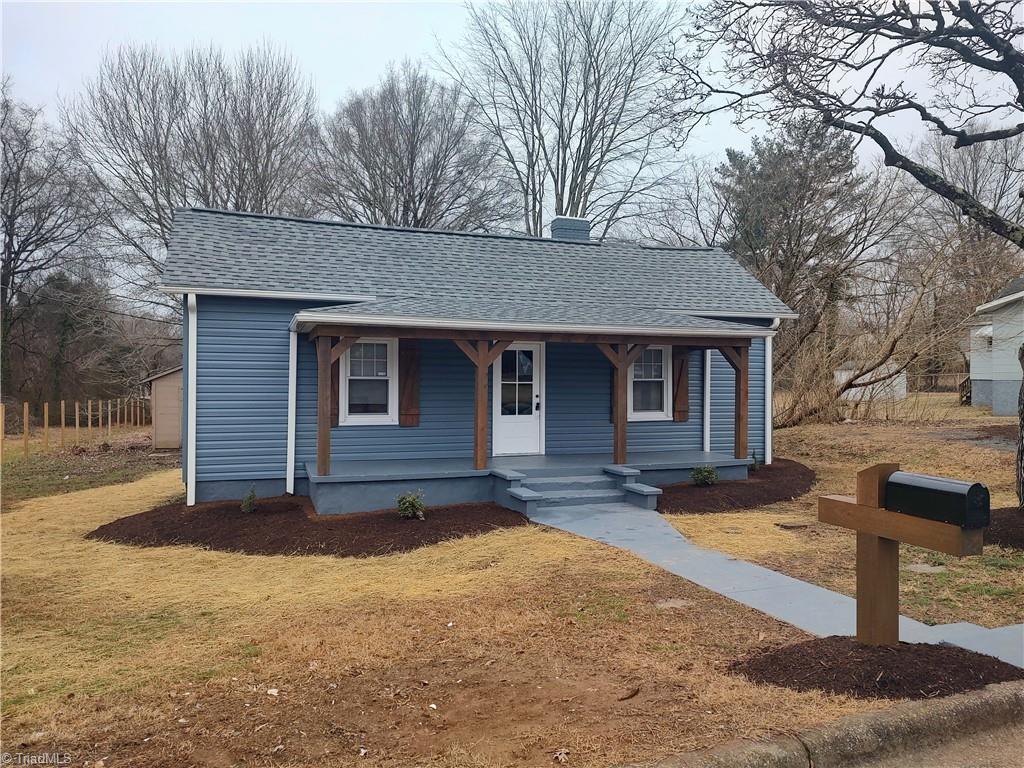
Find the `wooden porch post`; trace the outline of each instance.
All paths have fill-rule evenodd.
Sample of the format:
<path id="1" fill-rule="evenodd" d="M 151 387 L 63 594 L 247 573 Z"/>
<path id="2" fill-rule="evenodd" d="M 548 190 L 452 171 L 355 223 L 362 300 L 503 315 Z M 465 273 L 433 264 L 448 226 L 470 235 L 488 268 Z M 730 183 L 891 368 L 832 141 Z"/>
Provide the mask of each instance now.
<path id="1" fill-rule="evenodd" d="M 719 349 L 733 368 L 735 373 L 735 391 L 734 404 L 735 408 L 734 425 L 734 457 L 744 459 L 748 457 L 749 387 L 749 347 L 720 347 Z"/>
<path id="2" fill-rule="evenodd" d="M 509 340 L 492 343 L 488 340 L 479 340 L 473 341 L 455 338 L 454 342 L 475 366 L 474 409 L 474 469 L 487 469 L 488 454 L 487 450 L 489 421 L 487 409 L 488 399 L 488 381 L 490 368 L 493 363 L 513 342 Z M 501 396 L 496 392 L 495 397 Z"/>
<path id="3" fill-rule="evenodd" d="M 630 346 L 624 343 L 615 344 L 599 343 L 598 346 L 612 364 L 614 369 L 613 402 L 613 463 L 618 464 L 626 464 L 628 455 L 627 437 L 629 370 L 648 345 L 644 344 L 637 344 Z"/>
<path id="4" fill-rule="evenodd" d="M 317 475 L 325 476 L 330 474 L 331 458 L 331 427 L 330 423 L 331 405 L 331 338 L 326 336 L 318 336 L 316 340 L 317 362 Z"/>

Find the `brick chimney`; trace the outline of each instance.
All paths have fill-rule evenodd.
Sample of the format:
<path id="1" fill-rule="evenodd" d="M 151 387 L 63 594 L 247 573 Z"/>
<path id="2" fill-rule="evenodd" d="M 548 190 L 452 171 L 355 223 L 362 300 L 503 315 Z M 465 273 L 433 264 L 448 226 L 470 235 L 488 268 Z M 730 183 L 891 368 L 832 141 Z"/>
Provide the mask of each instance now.
<path id="1" fill-rule="evenodd" d="M 558 216 L 551 221 L 550 228 L 550 239 L 574 241 L 589 242 L 591 225 L 589 219 L 576 217 Z"/>

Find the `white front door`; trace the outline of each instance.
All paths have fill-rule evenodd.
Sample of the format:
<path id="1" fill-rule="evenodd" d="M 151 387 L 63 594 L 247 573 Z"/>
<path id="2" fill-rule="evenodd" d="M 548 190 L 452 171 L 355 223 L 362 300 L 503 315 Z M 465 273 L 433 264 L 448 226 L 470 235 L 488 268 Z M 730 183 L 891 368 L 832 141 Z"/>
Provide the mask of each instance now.
<path id="1" fill-rule="evenodd" d="M 544 357 L 544 345 L 540 343 L 515 343 L 504 351 L 493 366 L 493 455 L 540 454 L 544 452 L 543 429 Z"/>

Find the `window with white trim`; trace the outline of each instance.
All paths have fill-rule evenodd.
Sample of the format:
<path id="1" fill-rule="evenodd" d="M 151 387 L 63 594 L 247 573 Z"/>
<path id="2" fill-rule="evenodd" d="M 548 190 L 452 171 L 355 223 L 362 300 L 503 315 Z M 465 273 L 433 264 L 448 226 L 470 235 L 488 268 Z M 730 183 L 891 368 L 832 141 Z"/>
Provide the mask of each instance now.
<path id="1" fill-rule="evenodd" d="M 341 424 L 398 424 L 398 368 L 397 339 L 361 339 L 344 354 L 341 361 L 340 401 L 339 416 Z"/>
<path id="2" fill-rule="evenodd" d="M 636 421 L 669 420 L 672 418 L 671 376 L 671 346 L 651 346 L 644 350 L 632 366 L 628 396 L 628 408 L 629 420 Z"/>

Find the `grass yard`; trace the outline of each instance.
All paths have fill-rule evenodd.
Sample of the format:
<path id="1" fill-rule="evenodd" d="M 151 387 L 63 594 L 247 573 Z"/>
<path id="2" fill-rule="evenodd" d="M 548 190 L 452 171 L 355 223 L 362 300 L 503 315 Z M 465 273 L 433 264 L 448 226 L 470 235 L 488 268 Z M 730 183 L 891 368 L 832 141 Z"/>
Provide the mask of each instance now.
<path id="1" fill-rule="evenodd" d="M 797 499 L 745 511 L 707 515 L 671 515 L 671 522 L 684 534 L 699 543 L 853 596 L 855 581 L 855 533 L 816 522 L 818 494 L 855 493 L 855 471 L 878 462 L 899 462 L 905 470 L 984 482 L 992 492 L 992 508 L 1015 506 L 1013 451 L 1007 450 L 1009 439 L 991 440 L 991 433 L 1005 434 L 1015 419 L 992 417 L 977 409 L 957 407 L 955 395 L 926 395 L 914 398 L 888 420 L 799 427 L 775 432 L 775 454 L 803 462 L 818 472 L 812 491 Z M 991 627 L 1024 622 L 1024 551 L 988 545 L 981 556 L 959 559 L 905 545 L 901 547 L 901 608 L 904 613 L 927 623 L 971 622 Z M 932 573 L 914 572 L 915 565 L 941 566 L 944 570 Z M 784 530 L 779 524 L 807 527 Z"/>
<path id="2" fill-rule="evenodd" d="M 177 466 L 179 461 L 177 452 L 152 453 L 151 444 L 151 430 L 147 427 L 140 429 L 116 429 L 108 441 L 105 431 L 96 430 L 92 438 L 82 429 L 80 446 L 72 446 L 74 430 L 66 430 L 66 448 L 59 449 L 59 430 L 50 429 L 48 450 L 43 450 L 43 440 L 39 429 L 30 434 L 29 451 L 25 453 L 22 438 L 9 436 L 4 440 L 0 507 L 5 513 L 21 500 L 136 480 L 156 470 Z"/>
<path id="3" fill-rule="evenodd" d="M 155 506 L 182 492 L 178 472 L 172 469 L 125 484 L 24 501 L 3 517 L 3 733 L 5 749 L 70 752 L 76 764 L 103 759 L 105 766 L 352 765 L 391 766 L 434 765 L 452 768 L 549 765 L 563 749 L 571 766 L 603 766 L 712 745 L 737 736 L 760 736 L 807 727 L 885 703 L 752 684 L 725 671 L 730 661 L 758 648 L 806 639 L 800 632 L 597 543 L 528 525 L 381 557 L 247 556 L 188 547 L 136 548 L 84 539 L 84 534 L 102 523 Z"/>

